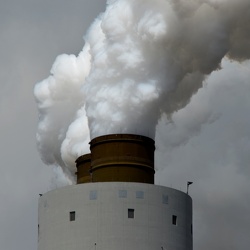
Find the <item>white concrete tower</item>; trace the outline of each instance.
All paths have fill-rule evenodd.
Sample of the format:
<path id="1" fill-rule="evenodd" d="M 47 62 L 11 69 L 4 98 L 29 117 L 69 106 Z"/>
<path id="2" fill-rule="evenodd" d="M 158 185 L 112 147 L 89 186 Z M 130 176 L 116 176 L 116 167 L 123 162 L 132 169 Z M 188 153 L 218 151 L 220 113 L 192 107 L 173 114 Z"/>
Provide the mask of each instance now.
<path id="1" fill-rule="evenodd" d="M 91 154 L 79 157 L 77 161 L 77 185 L 68 186 L 51 191 L 39 198 L 39 225 L 38 250 L 158 250 L 192 250 L 192 201 L 189 195 L 180 191 L 166 187 L 154 185 L 154 141 L 144 136 L 125 134 L 115 134 L 95 138 L 90 143 Z"/>

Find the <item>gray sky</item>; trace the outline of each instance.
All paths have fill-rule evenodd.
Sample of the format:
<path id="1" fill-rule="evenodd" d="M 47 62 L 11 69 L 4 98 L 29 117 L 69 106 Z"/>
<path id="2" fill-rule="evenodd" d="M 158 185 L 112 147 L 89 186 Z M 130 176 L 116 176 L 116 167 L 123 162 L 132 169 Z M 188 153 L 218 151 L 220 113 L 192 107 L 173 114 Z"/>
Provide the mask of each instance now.
<path id="1" fill-rule="evenodd" d="M 73 53 L 78 54 L 84 45 L 82 37 L 88 27 L 94 19 L 105 7 L 105 2 L 101 0 L 94 0 L 90 1 L 76 0 L 67 1 L 57 0 L 50 1 L 16 0 L 5 1 L 1 0 L 0 5 L 0 94 L 0 156 L 1 162 L 0 169 L 1 173 L 0 178 L 0 248 L 7 250 L 32 250 L 37 249 L 37 206 L 39 194 L 48 191 L 54 185 L 52 180 L 53 176 L 52 168 L 43 164 L 36 149 L 36 133 L 38 118 L 37 108 L 33 94 L 34 84 L 48 76 L 51 67 L 57 55 L 63 53 Z"/>
<path id="2" fill-rule="evenodd" d="M 6 250 L 28 250 L 37 249 L 37 206 L 39 193 L 44 193 L 57 185 L 56 177 L 53 173 L 53 168 L 46 166 L 41 162 L 36 147 L 35 135 L 37 127 L 38 115 L 33 93 L 34 84 L 48 76 L 51 67 L 57 55 L 64 53 L 69 53 L 79 54 L 84 44 L 82 37 L 88 27 L 94 19 L 105 7 L 105 0 L 73 0 L 69 1 L 59 0 L 48 1 L 14 0 L 5 1 L 0 0 L 0 118 L 0 156 L 1 162 L 0 169 L 1 173 L 0 178 L 0 248 Z M 249 96 L 250 86 L 250 63 L 238 64 L 225 61 L 223 65 L 225 69 L 214 73 L 206 81 L 205 87 L 197 93 L 188 106 L 173 117 L 176 126 L 166 126 L 164 120 L 159 124 L 157 134 L 157 142 L 156 163 L 158 170 L 156 180 L 157 184 L 166 185 L 185 191 L 186 187 L 186 181 L 195 181 L 189 190 L 194 202 L 194 250 L 199 249 L 206 250 L 210 249 L 219 250 L 239 249 L 248 250 L 250 243 L 250 191 L 250 155 L 250 118 L 249 114 L 250 102 Z M 189 129 L 196 119 L 205 119 L 202 125 L 194 130 Z M 208 114 L 209 120 L 203 118 L 204 114 Z M 182 137 L 180 141 L 175 140 Z"/>

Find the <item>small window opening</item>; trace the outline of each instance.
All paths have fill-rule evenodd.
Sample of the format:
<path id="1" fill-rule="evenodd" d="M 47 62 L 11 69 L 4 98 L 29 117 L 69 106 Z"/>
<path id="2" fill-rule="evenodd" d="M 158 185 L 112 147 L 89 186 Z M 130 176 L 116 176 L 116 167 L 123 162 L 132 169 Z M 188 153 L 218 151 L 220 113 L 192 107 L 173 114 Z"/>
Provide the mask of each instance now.
<path id="1" fill-rule="evenodd" d="M 119 198 L 126 198 L 127 196 L 127 190 L 119 190 Z"/>
<path id="2" fill-rule="evenodd" d="M 173 225 L 177 225 L 177 217 L 178 216 L 174 215 L 172 217 L 172 223 Z"/>
<path id="3" fill-rule="evenodd" d="M 134 209 L 128 209 L 128 218 L 134 218 Z"/>
<path id="4" fill-rule="evenodd" d="M 163 193 L 162 198 L 162 203 L 164 204 L 168 204 L 168 195 L 164 195 Z"/>
<path id="5" fill-rule="evenodd" d="M 96 200 L 97 198 L 97 191 L 95 190 L 91 190 L 89 194 L 89 199 L 92 200 Z"/>
<path id="6" fill-rule="evenodd" d="M 75 211 L 72 211 L 69 213 L 70 217 L 70 221 L 75 221 Z"/>
<path id="7" fill-rule="evenodd" d="M 139 199 L 144 199 L 144 192 L 142 191 L 136 191 L 136 198 Z"/>

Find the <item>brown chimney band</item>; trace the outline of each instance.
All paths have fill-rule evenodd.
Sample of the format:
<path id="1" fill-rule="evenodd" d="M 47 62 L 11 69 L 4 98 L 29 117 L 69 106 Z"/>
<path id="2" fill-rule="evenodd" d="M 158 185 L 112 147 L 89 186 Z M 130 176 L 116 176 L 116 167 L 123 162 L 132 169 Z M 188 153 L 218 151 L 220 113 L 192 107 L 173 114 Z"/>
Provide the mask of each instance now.
<path id="1" fill-rule="evenodd" d="M 91 156 L 92 182 L 106 182 L 108 181 L 131 182 L 154 183 L 154 156 L 155 144 L 154 140 L 144 136 L 129 134 L 113 134 L 109 135 L 106 135 L 95 138 L 90 142 Z"/>
<path id="2" fill-rule="evenodd" d="M 77 179 L 77 184 L 86 183 L 92 182 L 91 177 L 91 154 L 85 154 L 87 155 L 83 155 L 76 159 L 78 160 L 74 161 L 76 162 L 77 172 L 76 171 Z"/>

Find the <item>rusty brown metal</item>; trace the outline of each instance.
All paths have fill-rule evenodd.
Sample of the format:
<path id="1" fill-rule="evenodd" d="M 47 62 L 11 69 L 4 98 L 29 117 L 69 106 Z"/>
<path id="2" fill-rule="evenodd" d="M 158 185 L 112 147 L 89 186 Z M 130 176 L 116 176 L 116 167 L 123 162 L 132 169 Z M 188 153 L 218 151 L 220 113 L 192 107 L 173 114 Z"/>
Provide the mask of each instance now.
<path id="1" fill-rule="evenodd" d="M 81 156 L 74 162 L 76 162 L 77 172 L 76 171 L 77 179 L 77 184 L 86 183 L 92 182 L 91 175 L 91 154 L 86 154 Z"/>
<path id="2" fill-rule="evenodd" d="M 155 144 L 154 140 L 144 136 L 129 134 L 112 134 L 110 135 L 106 135 L 95 138 L 90 142 L 91 156 L 92 182 L 137 182 L 154 184 L 154 156 Z"/>

